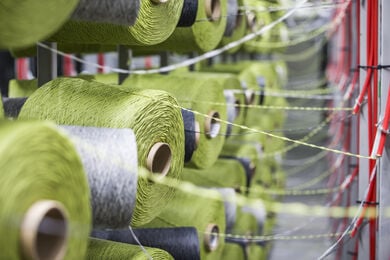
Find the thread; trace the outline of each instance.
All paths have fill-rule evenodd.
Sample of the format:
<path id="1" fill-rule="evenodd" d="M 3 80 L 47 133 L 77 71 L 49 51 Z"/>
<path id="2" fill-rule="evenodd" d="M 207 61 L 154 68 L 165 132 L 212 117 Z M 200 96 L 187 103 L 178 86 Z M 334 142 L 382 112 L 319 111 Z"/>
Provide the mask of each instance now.
<path id="1" fill-rule="evenodd" d="M 204 169 L 200 169 L 184 168 L 182 176 L 183 180 L 188 181 L 197 185 L 207 187 L 225 187 L 229 188 L 240 189 L 240 187 L 246 187 L 247 183 L 247 176 L 244 165 L 238 160 L 234 159 L 224 158 L 219 158 L 211 167 Z"/>
<path id="2" fill-rule="evenodd" d="M 199 144 L 192 156 L 191 161 L 185 166 L 197 168 L 207 168 L 214 164 L 218 157 L 219 153 L 222 148 L 225 137 L 217 134 L 226 132 L 226 124 L 220 124 L 214 119 L 209 118 L 213 115 L 217 118 L 226 119 L 226 106 L 219 106 L 200 104 L 193 102 L 197 100 L 212 101 L 219 101 L 225 104 L 225 99 L 223 93 L 223 87 L 215 80 L 211 80 L 206 77 L 196 76 L 189 76 L 190 74 L 175 74 L 173 75 L 132 75 L 125 80 L 122 85 L 125 88 L 132 87 L 136 87 L 144 89 L 157 89 L 167 91 L 176 97 L 181 107 L 195 111 L 201 111 L 209 117 L 202 117 L 195 113 L 195 119 L 199 124 L 199 128 L 202 133 L 199 138 Z M 209 90 L 207 95 L 203 94 L 206 87 Z"/>
<path id="3" fill-rule="evenodd" d="M 45 39 L 54 32 L 68 19 L 78 2 L 78 0 L 53 0 L 39 1 L 39 2 L 32 0 L 16 1 L 12 0 L 3 0 L 1 5 L 0 14 L 0 48 L 4 49 L 13 48 L 21 48 L 29 46 L 37 42 Z"/>
<path id="4" fill-rule="evenodd" d="M 172 255 L 174 259 L 200 259 L 200 249 L 197 231 L 194 227 L 176 227 L 174 228 L 151 228 L 133 229 L 135 235 L 139 241 L 143 246 L 150 247 L 159 248 L 166 251 Z M 137 245 L 137 244 L 129 229 L 122 229 L 118 230 L 94 230 L 90 236 L 101 239 L 130 244 Z"/>
<path id="5" fill-rule="evenodd" d="M 219 236 L 214 234 L 225 233 L 225 226 L 224 205 L 221 196 L 217 191 L 213 190 L 202 189 L 203 194 L 208 194 L 219 200 L 206 198 L 183 191 L 178 191 L 175 198 L 171 201 L 169 203 L 166 209 L 152 221 L 144 227 L 170 227 L 193 226 L 197 229 L 200 248 L 200 259 L 220 259 L 224 244 L 223 239 L 219 239 Z"/>
<path id="6" fill-rule="evenodd" d="M 150 0 L 141 0 L 137 19 L 134 25 L 130 26 L 117 25 L 106 23 L 80 22 L 76 21 L 69 21 L 57 32 L 50 38 L 53 41 L 64 43 L 98 44 L 103 45 L 117 44 L 135 46 L 139 45 L 144 46 L 157 44 L 163 41 L 172 34 L 179 20 L 183 4 L 183 0 L 173 0 L 157 4 Z"/>
<path id="7" fill-rule="evenodd" d="M 77 7 L 73 13 L 71 18 L 75 20 L 114 24 L 131 26 L 135 23 L 137 18 L 140 5 L 140 0 L 114 0 L 116 1 L 108 0 L 91 1 L 87 0 L 80 0 Z"/>
<path id="8" fill-rule="evenodd" d="M 159 44 L 145 48 L 136 48 L 145 51 L 172 51 L 181 53 L 194 51 L 201 52 L 206 52 L 215 49 L 221 40 L 223 36 L 226 25 L 226 19 L 225 19 L 227 12 L 227 0 L 198 0 L 198 7 L 196 17 L 196 22 L 190 27 L 177 27 L 169 37 L 163 42 Z"/>
<path id="9" fill-rule="evenodd" d="M 8 118 L 17 118 L 19 113 L 27 98 L 3 98 L 3 103 L 4 111 L 3 109 L 4 115 Z"/>
<path id="10" fill-rule="evenodd" d="M 135 207 L 137 183 L 137 148 L 134 133 L 129 129 L 116 129 L 89 127 L 68 126 L 60 126 L 68 135 L 75 146 L 83 163 L 84 168 L 87 174 L 89 184 L 91 191 L 91 203 L 93 215 L 93 228 L 119 228 L 127 227 L 130 222 Z"/>
<path id="11" fill-rule="evenodd" d="M 18 259 L 24 257 L 31 259 L 57 259 L 63 256 L 67 259 L 76 259 L 84 257 L 87 247 L 87 240 L 90 230 L 90 221 L 91 215 L 89 203 L 89 190 L 81 162 L 73 146 L 63 134 L 59 132 L 53 124 L 46 122 L 3 121 L 0 125 L 0 151 L 1 187 L 0 201 L 1 205 L 0 224 L 0 229 L 3 234 L 7 234 L 7 238 L 2 242 L 1 259 Z"/>
<path id="12" fill-rule="evenodd" d="M 181 14 L 177 27 L 189 27 L 193 26 L 196 20 L 196 18 L 198 7 L 198 1 L 196 0 L 184 0 L 183 7 L 181 13 Z"/>
<path id="13" fill-rule="evenodd" d="M 150 260 L 149 255 L 153 259 L 157 259 L 166 260 L 164 259 L 172 260 L 174 259 L 169 253 L 163 250 L 155 248 L 145 248 L 148 254 L 148 255 L 137 245 L 132 245 L 104 240 L 92 238 L 90 238 L 89 241 L 87 254 L 85 259 L 92 259 L 90 260 L 99 259 L 127 259 L 146 260 Z"/>
<path id="14" fill-rule="evenodd" d="M 160 176 L 166 175 L 174 179 L 178 178 L 182 170 L 184 159 L 184 130 L 181 113 L 174 98 L 165 92 L 154 90 L 125 89 L 96 82 L 91 82 L 78 79 L 65 78 L 53 80 L 41 87 L 30 96 L 20 113 L 19 118 L 52 120 L 59 124 L 102 127 L 115 128 L 131 128 L 135 134 L 137 142 L 138 160 L 138 165 L 147 168 Z M 174 194 L 174 189 L 151 182 L 145 178 L 139 178 L 138 182 L 136 207 L 141 210 L 134 211 L 131 224 L 136 226 L 146 223 L 155 217 L 164 207 L 166 203 Z M 150 155 L 155 159 L 150 165 Z"/>
<path id="15" fill-rule="evenodd" d="M 194 152 L 197 148 L 197 146 L 199 142 L 200 135 L 199 130 L 199 126 L 195 120 L 195 117 L 193 113 L 189 111 L 181 109 L 184 124 L 185 134 L 185 157 L 184 162 L 189 162 L 191 159 Z"/>

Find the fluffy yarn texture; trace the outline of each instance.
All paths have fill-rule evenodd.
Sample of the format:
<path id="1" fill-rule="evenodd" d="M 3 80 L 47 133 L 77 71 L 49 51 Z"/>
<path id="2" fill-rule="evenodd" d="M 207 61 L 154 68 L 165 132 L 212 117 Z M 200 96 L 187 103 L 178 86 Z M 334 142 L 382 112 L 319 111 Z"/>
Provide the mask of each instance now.
<path id="1" fill-rule="evenodd" d="M 103 22 L 129 26 L 134 24 L 138 15 L 139 8 L 140 4 L 140 0 L 80 0 L 78 5 L 72 16 L 72 19 L 76 20 L 96 22 Z"/>
<path id="2" fill-rule="evenodd" d="M 70 78 L 66 79 L 56 79 L 46 84 L 33 93 L 26 102 L 18 118 L 30 118 L 54 120 L 57 124 L 118 128 L 131 128 L 136 135 L 139 166 L 146 166 L 146 160 L 151 147 L 158 142 L 168 143 L 172 154 L 171 166 L 167 176 L 175 179 L 179 178 L 183 167 L 184 155 L 184 128 L 180 109 L 175 99 L 166 92 L 155 90 L 125 89 L 96 82 Z M 146 223 L 152 219 L 164 208 L 166 203 L 174 194 L 174 189 L 166 186 L 156 184 L 144 178 L 139 178 L 136 207 L 131 223 L 135 226 Z"/>
<path id="3" fill-rule="evenodd" d="M 24 216 L 29 208 L 36 202 L 42 200 L 53 200 L 61 203 L 65 208 L 68 214 L 68 245 L 66 250 L 65 259 L 83 259 L 86 253 L 88 237 L 91 229 L 91 215 L 89 190 L 82 164 L 72 144 L 53 124 L 46 122 L 14 122 L 1 121 L 0 126 L 0 218 L 0 231 L 7 236 L 2 243 L 0 254 L 0 259 L 18 259 L 22 257 L 20 251 L 20 226 Z"/>
<path id="4" fill-rule="evenodd" d="M 175 96 L 182 107 L 208 115 L 212 111 L 219 111 L 220 119 L 227 120 L 226 107 L 209 103 L 212 102 L 226 103 L 223 93 L 223 87 L 215 80 L 200 75 L 196 76 L 189 74 L 173 74 L 171 75 L 133 75 L 127 78 L 122 85 L 126 88 L 131 87 L 137 87 L 145 89 L 157 89 L 166 91 Z M 206 117 L 195 114 L 195 119 L 199 122 L 201 135 L 200 135 L 199 144 L 187 166 L 197 168 L 207 168 L 213 165 L 217 159 L 224 143 L 225 136 L 221 135 L 212 138 L 206 137 L 205 125 Z M 226 133 L 226 124 L 221 123 L 220 133 Z"/>
<path id="5" fill-rule="evenodd" d="M 78 0 L 3 0 L 1 1 L 0 16 L 0 48 L 20 48 L 27 47 L 37 42 L 45 39 L 59 28 L 68 19 L 78 2 Z"/>
<path id="6" fill-rule="evenodd" d="M 3 119 L 4 117 L 4 110 L 2 98 L 2 96 L 0 93 L 0 119 Z"/>
<path id="7" fill-rule="evenodd" d="M 155 248 L 145 247 L 147 254 L 141 249 L 139 245 L 132 245 L 104 240 L 92 238 L 90 238 L 88 246 L 87 254 L 85 259 L 89 260 L 102 259 L 118 259 L 123 260 L 127 259 L 142 260 L 150 260 L 149 255 L 152 259 L 169 260 L 173 260 L 173 257 L 167 252 L 163 250 Z"/>
<path id="8" fill-rule="evenodd" d="M 89 184 L 91 191 L 91 202 L 93 213 L 93 228 L 120 228 L 127 227 L 131 220 L 136 200 L 137 176 L 138 178 L 137 148 L 134 134 L 131 129 L 118 129 L 74 126 L 61 126 L 73 142 L 82 160 L 84 168 L 87 174 Z"/>
<path id="9" fill-rule="evenodd" d="M 117 25 L 106 23 L 80 22 L 76 21 L 69 21 L 55 34 L 50 39 L 57 42 L 70 43 L 97 44 L 118 44 L 135 46 L 139 45 L 143 46 L 157 44 L 167 39 L 175 29 L 180 16 L 183 4 L 183 0 L 170 0 L 165 3 L 156 4 L 149 0 L 141 0 L 139 13 L 135 24 L 131 26 Z"/>

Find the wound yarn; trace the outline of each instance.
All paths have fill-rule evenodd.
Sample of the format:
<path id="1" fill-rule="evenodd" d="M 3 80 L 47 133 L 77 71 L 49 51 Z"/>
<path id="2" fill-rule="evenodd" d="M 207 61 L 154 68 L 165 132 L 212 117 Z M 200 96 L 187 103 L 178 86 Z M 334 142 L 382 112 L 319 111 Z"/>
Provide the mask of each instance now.
<path id="1" fill-rule="evenodd" d="M 27 47 L 39 41 L 44 40 L 61 26 L 68 19 L 75 8 L 77 6 L 78 0 L 42 0 L 38 1 L 34 0 L 1 0 L 0 17 L 0 49 L 17 48 L 22 48 Z"/>
<path id="2" fill-rule="evenodd" d="M 131 220 L 133 212 L 135 208 L 137 187 L 138 173 L 137 147 L 134 132 L 130 129 L 120 129 L 89 127 L 74 126 L 59 126 L 66 133 L 76 148 L 81 159 L 87 176 L 91 192 L 91 202 L 94 228 L 120 228 L 127 227 Z"/>
<path id="3" fill-rule="evenodd" d="M 236 216 L 237 206 L 235 202 L 236 198 L 236 191 L 232 188 L 215 188 L 221 195 L 224 202 L 225 210 L 225 216 L 226 226 L 225 231 L 227 234 L 231 234 L 234 225 L 236 221 Z"/>
<path id="4" fill-rule="evenodd" d="M 137 18 L 140 5 L 140 0 L 80 0 L 77 7 L 73 13 L 71 18 L 75 20 L 95 22 L 105 23 L 109 23 L 129 26 L 134 24 Z"/>
<path id="5" fill-rule="evenodd" d="M 186 110 L 182 109 L 181 111 L 183 119 L 185 132 L 185 148 L 184 146 L 185 152 L 185 157 L 184 162 L 189 162 L 191 159 L 194 152 L 197 148 L 197 135 L 196 131 L 199 131 L 196 126 L 195 116 L 193 112 Z"/>
<path id="6" fill-rule="evenodd" d="M 184 0 L 183 7 L 182 9 L 180 18 L 178 22 L 177 27 L 189 27 L 193 26 L 196 20 L 197 11 L 198 9 L 198 0 Z"/>
<path id="7" fill-rule="evenodd" d="M 4 115 L 8 118 L 17 118 L 19 113 L 27 98 L 3 98 Z"/>
<path id="8" fill-rule="evenodd" d="M 234 42 L 244 37 L 246 34 L 248 28 L 247 19 L 246 13 L 243 13 L 238 7 L 244 6 L 243 5 L 243 0 L 237 0 L 237 6 L 236 13 L 233 14 L 233 16 L 229 16 L 231 20 L 232 18 L 235 19 L 234 24 L 233 30 L 230 34 L 226 34 L 226 29 L 224 35 L 219 45 L 221 47 L 226 45 L 232 42 Z M 242 45 L 238 45 L 238 46 L 228 50 L 226 53 L 231 54 L 235 53 L 241 49 Z M 230 4 L 229 2 L 228 9 L 229 13 L 234 11 L 234 5 L 232 9 Z M 226 22 L 229 23 L 229 20 Z"/>
<path id="9" fill-rule="evenodd" d="M 91 236 L 96 238 L 118 242 L 136 245 L 138 244 L 135 238 L 136 237 L 140 244 L 147 247 L 159 248 L 166 251 L 172 255 L 174 259 L 200 260 L 200 248 L 197 230 L 193 227 L 176 227 L 172 228 L 147 228 L 133 229 L 134 237 L 130 230 L 129 228 L 116 230 L 94 230 L 91 234 Z"/>
<path id="10" fill-rule="evenodd" d="M 227 20 L 225 30 L 223 36 L 226 37 L 231 37 L 236 26 L 237 19 L 236 17 L 238 14 L 238 4 L 237 0 L 227 0 Z"/>
<path id="11" fill-rule="evenodd" d="M 1 259 L 37 258 L 36 254 L 49 256 L 61 256 L 65 259 L 83 259 L 86 253 L 88 237 L 91 229 L 91 217 L 89 189 L 82 164 L 72 144 L 64 134 L 58 130 L 54 124 L 48 122 L 2 121 L 0 125 L 0 188 L 0 230 L 3 234 L 7 234 L 6 239 L 2 242 Z M 36 207 L 43 204 L 48 205 L 53 205 L 42 212 L 42 207 Z M 21 250 L 26 248 L 26 243 L 32 247 L 23 254 Z M 39 240 L 31 244 L 31 235 Z M 41 248 L 37 247 L 36 243 L 41 244 Z M 50 221 L 56 221 L 54 226 Z M 22 246 L 21 241 L 25 241 Z M 25 236 L 26 232 L 30 235 Z"/>
<path id="12" fill-rule="evenodd" d="M 209 115 L 217 115 L 221 120 L 226 120 L 226 107 L 212 104 L 211 102 L 217 102 L 224 103 L 225 99 L 223 93 L 223 87 L 215 80 L 199 75 L 195 76 L 191 74 L 172 74 L 168 75 L 132 75 L 125 80 L 121 86 L 125 88 L 134 87 L 145 89 L 157 89 L 166 91 L 173 95 L 178 101 L 181 107 Z M 213 165 L 217 159 L 222 148 L 225 138 L 224 133 L 226 133 L 226 124 L 215 122 L 209 118 L 196 114 L 195 118 L 200 127 L 200 134 L 198 147 L 194 152 L 190 162 L 185 166 L 196 168 L 207 168 Z M 206 102 L 207 103 L 197 102 L 197 100 Z M 207 95 L 204 93 L 207 88 Z"/>
<path id="13" fill-rule="evenodd" d="M 157 44 L 167 39 L 175 29 L 179 19 L 183 5 L 183 0 L 169 0 L 166 2 L 157 4 L 150 0 L 140 0 L 140 8 L 138 14 L 138 18 L 133 26 L 116 25 L 107 23 L 97 23 L 89 22 L 69 21 L 49 39 L 60 43 L 70 43 L 93 44 L 110 45 L 117 44 L 133 46 L 147 46 Z"/>
<path id="14" fill-rule="evenodd" d="M 124 89 L 117 86 L 79 79 L 66 78 L 52 80 L 41 87 L 30 96 L 19 114 L 19 118 L 52 120 L 59 124 L 100 127 L 115 128 L 131 128 L 135 134 L 137 142 L 138 160 L 138 165 L 150 169 L 157 174 L 166 175 L 173 179 L 178 179 L 182 171 L 184 159 L 184 129 L 182 116 L 176 100 L 166 92 L 157 90 Z M 131 222 L 133 226 L 142 225 L 153 219 L 165 206 L 166 202 L 174 195 L 174 188 L 154 183 L 145 178 L 138 178 L 136 207 Z M 148 159 L 153 159 L 151 166 Z"/>
<path id="15" fill-rule="evenodd" d="M 0 96 L 0 120 L 4 118 L 5 117 L 4 112 L 3 99 L 1 93 Z"/>
<path id="16" fill-rule="evenodd" d="M 87 254 L 85 259 L 89 260 L 102 259 L 123 259 L 146 260 L 150 260 L 150 258 L 158 260 L 173 260 L 174 258 L 167 252 L 163 250 L 156 248 L 144 247 L 147 253 L 144 252 L 139 245 L 133 245 L 105 240 L 98 239 L 94 238 L 90 238 L 89 241 Z"/>

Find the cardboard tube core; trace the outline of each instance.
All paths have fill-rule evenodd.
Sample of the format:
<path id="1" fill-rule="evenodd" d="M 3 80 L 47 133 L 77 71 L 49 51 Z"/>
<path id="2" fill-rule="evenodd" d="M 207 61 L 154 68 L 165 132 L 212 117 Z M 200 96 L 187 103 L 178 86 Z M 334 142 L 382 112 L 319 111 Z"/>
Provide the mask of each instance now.
<path id="1" fill-rule="evenodd" d="M 255 13 L 251 12 L 250 11 L 247 15 L 247 25 L 249 29 L 251 32 L 255 32 L 256 31 L 256 27 L 257 19 Z"/>
<path id="2" fill-rule="evenodd" d="M 168 2 L 168 0 L 151 0 L 151 2 L 153 2 L 155 4 L 162 4 Z"/>
<path id="3" fill-rule="evenodd" d="M 248 89 L 246 90 L 245 91 L 245 99 L 246 105 L 253 105 L 255 100 L 255 92 L 253 90 L 249 89 Z"/>
<path id="4" fill-rule="evenodd" d="M 213 138 L 217 137 L 220 131 L 221 125 L 221 123 L 217 120 L 215 119 L 220 119 L 220 116 L 218 112 L 216 111 L 212 111 L 208 113 L 208 116 L 210 116 L 205 119 L 205 132 L 207 137 L 209 138 Z"/>
<path id="5" fill-rule="evenodd" d="M 159 142 L 153 145 L 149 152 L 147 159 L 147 167 L 149 171 L 156 174 L 160 174 L 162 176 L 166 176 L 169 171 L 171 165 L 171 161 L 172 153 L 170 147 L 167 143 Z"/>
<path id="6" fill-rule="evenodd" d="M 215 224 L 208 224 L 208 225 L 205 232 L 204 242 L 206 247 L 209 252 L 215 251 L 218 247 L 219 243 L 219 227 Z"/>
<path id="7" fill-rule="evenodd" d="M 221 18 L 221 5 L 220 0 L 206 0 L 205 3 L 205 9 L 208 20 L 215 21 Z"/>
<path id="8" fill-rule="evenodd" d="M 24 217 L 21 227 L 21 244 L 25 257 L 29 259 L 48 260 L 56 260 L 63 259 L 67 247 L 68 225 L 68 219 L 66 209 L 60 202 L 49 200 L 43 200 L 35 203 L 30 207 Z"/>
<path id="9" fill-rule="evenodd" d="M 200 123 L 197 121 L 195 121 L 195 148 L 196 150 L 199 145 L 200 137 Z"/>

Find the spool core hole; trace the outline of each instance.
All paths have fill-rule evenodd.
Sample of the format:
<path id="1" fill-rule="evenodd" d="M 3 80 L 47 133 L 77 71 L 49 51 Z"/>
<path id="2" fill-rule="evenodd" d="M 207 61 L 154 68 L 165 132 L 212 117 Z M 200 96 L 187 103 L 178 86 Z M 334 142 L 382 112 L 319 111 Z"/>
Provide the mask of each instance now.
<path id="1" fill-rule="evenodd" d="M 219 113 L 215 111 L 211 111 L 208 115 L 209 117 L 206 118 L 205 127 L 205 132 L 207 137 L 209 138 L 213 138 L 217 137 L 219 133 L 221 128 L 221 123 L 216 119 L 220 119 L 220 115 Z"/>
<path id="2" fill-rule="evenodd" d="M 169 171 L 171 165 L 171 161 L 172 153 L 170 147 L 167 143 L 157 142 L 159 143 L 154 144 L 150 150 L 148 155 L 147 162 L 147 167 L 152 173 L 161 175 L 162 176 L 166 176 Z"/>
<path id="3" fill-rule="evenodd" d="M 219 229 L 217 225 L 213 224 L 209 224 L 206 229 L 205 235 L 205 239 L 204 239 L 207 250 L 211 252 L 216 250 L 218 248 L 219 242 Z"/>
<path id="4" fill-rule="evenodd" d="M 241 109 L 241 102 L 237 99 L 236 98 L 235 105 L 235 118 L 236 118 L 240 115 Z"/>
<path id="5" fill-rule="evenodd" d="M 215 21 L 221 18 L 221 5 L 220 0 L 206 0 L 205 3 L 206 6 L 205 7 L 207 18 L 212 21 Z"/>
<path id="6" fill-rule="evenodd" d="M 246 90 L 245 93 L 245 100 L 247 105 L 253 105 L 255 100 L 255 94 L 253 90 Z"/>

